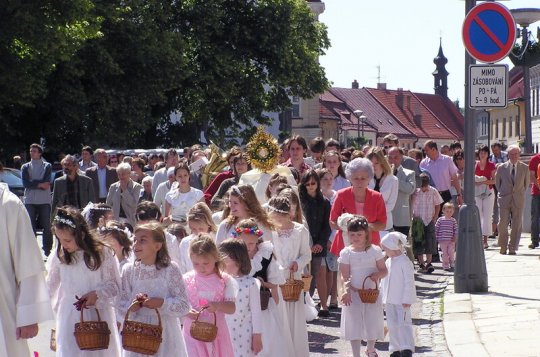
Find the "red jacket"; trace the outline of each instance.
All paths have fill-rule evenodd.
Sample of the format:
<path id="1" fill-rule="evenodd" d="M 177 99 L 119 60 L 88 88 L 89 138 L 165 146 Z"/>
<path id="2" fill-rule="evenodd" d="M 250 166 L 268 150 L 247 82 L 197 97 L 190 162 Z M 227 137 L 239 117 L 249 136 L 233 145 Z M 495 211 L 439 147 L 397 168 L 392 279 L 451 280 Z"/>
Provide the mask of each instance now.
<path id="1" fill-rule="evenodd" d="M 219 173 L 212 181 L 204 191 L 204 197 L 207 204 L 209 207 L 212 198 L 217 192 L 222 182 L 227 179 L 230 178 L 234 177 L 232 170 L 227 170 L 229 171 L 224 171 Z"/>
<path id="2" fill-rule="evenodd" d="M 382 194 L 376 191 L 366 188 L 366 193 L 363 216 L 367 219 L 368 223 L 379 222 L 386 224 L 387 217 L 385 203 Z M 331 210 L 330 217 L 330 221 L 337 222 L 338 217 L 345 213 L 356 214 L 356 207 L 352 187 L 348 187 L 338 191 L 337 195 Z M 334 255 L 338 256 L 344 247 L 344 243 L 341 230 L 338 230 L 330 250 Z M 380 239 L 379 232 L 375 231 L 371 231 L 371 244 L 380 245 Z"/>

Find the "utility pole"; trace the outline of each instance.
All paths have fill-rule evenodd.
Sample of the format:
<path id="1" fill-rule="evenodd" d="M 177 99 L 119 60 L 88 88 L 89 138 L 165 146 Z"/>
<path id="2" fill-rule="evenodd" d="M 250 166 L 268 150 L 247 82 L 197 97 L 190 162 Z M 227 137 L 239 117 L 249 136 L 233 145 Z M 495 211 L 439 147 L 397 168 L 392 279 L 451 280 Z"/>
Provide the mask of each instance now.
<path id="1" fill-rule="evenodd" d="M 464 194 L 464 202 L 459 211 L 458 238 L 455 270 L 454 275 L 454 289 L 456 293 L 488 292 L 488 278 L 484 252 L 482 244 L 482 236 L 479 211 L 475 203 L 474 195 L 475 143 L 476 135 L 475 110 L 470 108 L 469 87 L 469 66 L 476 62 L 469 53 L 465 50 L 465 132 L 464 155 L 465 163 Z M 466 0 L 465 12 L 466 16 L 476 4 L 476 0 Z"/>

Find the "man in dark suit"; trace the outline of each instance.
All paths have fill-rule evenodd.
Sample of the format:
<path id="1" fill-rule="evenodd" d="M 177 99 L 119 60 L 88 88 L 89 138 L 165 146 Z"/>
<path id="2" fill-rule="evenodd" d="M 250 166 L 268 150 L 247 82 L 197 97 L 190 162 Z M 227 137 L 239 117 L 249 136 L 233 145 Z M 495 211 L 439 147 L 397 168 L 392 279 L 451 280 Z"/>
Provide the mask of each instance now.
<path id="1" fill-rule="evenodd" d="M 96 149 L 94 153 L 94 158 L 97 165 L 89 168 L 86 171 L 86 175 L 93 180 L 94 192 L 96 196 L 92 201 L 95 202 L 105 203 L 110 186 L 114 183 L 118 181 L 118 176 L 115 169 L 107 165 L 108 159 L 108 155 L 104 149 Z"/>
<path id="2" fill-rule="evenodd" d="M 55 180 L 53 193 L 52 208 L 54 212 L 51 217 L 54 217 L 57 208 L 65 205 L 69 205 L 82 210 L 88 203 L 95 199 L 94 188 L 92 181 L 93 180 L 84 175 L 79 175 L 79 164 L 73 155 L 67 155 L 62 161 L 64 176 L 63 176 Z"/>
<path id="3" fill-rule="evenodd" d="M 511 144 L 507 149 L 509 161 L 497 166 L 495 177 L 495 183 L 498 193 L 498 201 L 500 212 L 500 216 L 498 229 L 499 235 L 498 241 L 501 254 L 507 254 L 515 255 L 518 248 L 522 229 L 522 221 L 525 198 L 525 194 L 529 186 L 530 178 L 528 166 L 520 161 L 520 147 Z M 508 242 L 508 225 L 511 220 L 511 227 L 510 242 Z"/>

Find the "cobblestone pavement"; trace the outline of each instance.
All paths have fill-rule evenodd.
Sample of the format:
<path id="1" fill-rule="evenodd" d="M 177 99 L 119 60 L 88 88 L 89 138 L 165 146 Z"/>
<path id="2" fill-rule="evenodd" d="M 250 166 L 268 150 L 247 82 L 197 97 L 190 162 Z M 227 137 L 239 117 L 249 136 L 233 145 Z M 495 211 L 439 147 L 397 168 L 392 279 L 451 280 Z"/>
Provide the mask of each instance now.
<path id="1" fill-rule="evenodd" d="M 418 300 L 413 306 L 413 322 L 415 326 L 416 348 L 415 356 L 434 357 L 444 357 L 451 356 L 445 341 L 442 319 L 444 291 L 450 279 L 454 279 L 451 273 L 443 271 L 440 263 L 434 263 L 436 270 L 431 274 L 419 274 L 415 276 Z M 310 355 L 314 357 L 334 355 L 342 357 L 352 356 L 349 343 L 341 339 L 339 331 L 340 319 L 340 310 L 333 310 L 329 318 L 314 320 L 308 324 Z M 377 342 L 376 347 L 380 357 L 389 356 L 388 347 L 388 337 L 383 341 Z M 362 348 L 362 356 L 366 349 Z"/>

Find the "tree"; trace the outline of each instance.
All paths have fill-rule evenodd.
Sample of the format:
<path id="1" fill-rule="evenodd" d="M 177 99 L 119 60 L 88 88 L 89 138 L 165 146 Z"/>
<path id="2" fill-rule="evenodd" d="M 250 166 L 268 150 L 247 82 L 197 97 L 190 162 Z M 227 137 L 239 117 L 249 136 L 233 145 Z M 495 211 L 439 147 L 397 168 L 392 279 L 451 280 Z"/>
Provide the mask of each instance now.
<path id="1" fill-rule="evenodd" d="M 47 80 L 59 62 L 67 60 L 77 51 L 87 39 L 99 36 L 100 18 L 93 13 L 94 6 L 91 0 L 81 0 L 59 1 L 46 0 L 42 1 L 2 1 L 0 8 L 0 74 L 0 132 L 4 133 L 3 139 L 4 149 L 19 141 L 21 131 L 34 128 L 25 126 L 26 121 L 19 116 L 28 108 L 35 107 L 35 102 L 47 94 Z"/>
<path id="2" fill-rule="evenodd" d="M 309 98 L 324 91 L 328 85 L 324 72 L 317 60 L 329 46 L 325 25 L 316 22 L 305 0 L 272 0 L 250 1 L 224 0 L 187 0 L 179 16 L 186 21 L 177 21 L 182 25 L 178 30 L 186 35 L 189 51 L 187 55 L 189 67 L 193 69 L 182 88 L 182 92 L 178 92 L 179 108 L 184 114 L 185 122 L 204 120 L 210 121 L 210 137 L 217 141 L 225 128 L 234 135 L 246 126 L 251 126 L 253 122 L 264 123 L 266 118 L 261 115 L 262 111 L 283 111 L 291 106 L 289 95 Z"/>
<path id="3" fill-rule="evenodd" d="M 317 59 L 329 45 L 324 25 L 316 22 L 304 0 L 186 0 L 182 2 L 150 2 L 143 0 L 95 0 L 92 15 L 100 20 L 99 36 L 88 37 L 76 52 L 56 64 L 47 79 L 44 91 L 26 107 L 15 101 L 3 112 L 11 128 L 8 134 L 13 142 L 28 144 L 41 136 L 46 137 L 49 148 L 78 152 L 82 144 L 110 147 L 154 147 L 159 145 L 184 146 L 198 141 L 201 129 L 207 130 L 209 138 L 224 146 L 242 133 L 248 135 L 255 123 L 265 123 L 264 111 L 282 111 L 290 106 L 289 96 L 311 97 L 326 90 L 328 83 Z M 173 111 L 179 113 L 180 122 L 171 122 L 170 115 Z"/>

